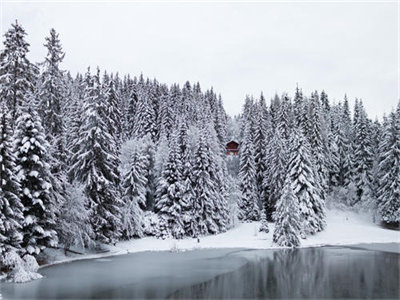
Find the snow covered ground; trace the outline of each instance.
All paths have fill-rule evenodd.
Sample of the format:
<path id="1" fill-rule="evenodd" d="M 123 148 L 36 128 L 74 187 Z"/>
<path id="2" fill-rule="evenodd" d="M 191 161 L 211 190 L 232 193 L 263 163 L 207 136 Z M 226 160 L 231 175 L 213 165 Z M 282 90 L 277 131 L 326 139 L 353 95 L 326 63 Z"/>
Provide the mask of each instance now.
<path id="1" fill-rule="evenodd" d="M 145 251 L 178 251 L 211 248 L 242 248 L 263 249 L 276 248 L 272 242 L 272 238 L 274 227 L 273 223 L 268 225 L 270 230 L 269 234 L 258 232 L 259 222 L 253 222 L 251 223 L 241 223 L 236 227 L 224 233 L 200 238 L 200 242 L 192 238 L 188 238 L 180 240 L 170 239 L 163 240 L 152 237 L 148 237 L 117 243 L 116 246 L 107 246 L 110 251 L 106 253 L 85 255 L 69 257 L 54 255 L 54 263 L 80 259 L 96 258 L 113 255 L 117 255 Z M 309 247 L 329 245 L 347 245 L 363 243 L 400 243 L 400 232 L 382 228 L 372 222 L 372 218 L 367 215 L 362 215 L 352 212 L 334 209 L 327 211 L 327 228 L 322 232 L 301 241 L 301 247 Z"/>

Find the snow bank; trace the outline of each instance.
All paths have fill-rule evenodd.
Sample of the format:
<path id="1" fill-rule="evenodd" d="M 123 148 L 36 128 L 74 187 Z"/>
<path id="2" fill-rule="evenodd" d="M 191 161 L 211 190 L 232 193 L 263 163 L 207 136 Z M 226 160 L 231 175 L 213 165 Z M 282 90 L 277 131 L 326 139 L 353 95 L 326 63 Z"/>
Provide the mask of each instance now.
<path id="1" fill-rule="evenodd" d="M 116 246 L 104 246 L 110 251 L 106 253 L 84 255 L 77 257 L 67 257 L 63 255 L 52 258 L 58 263 L 73 260 L 95 258 L 146 251 L 180 251 L 211 248 L 240 248 L 263 249 L 279 248 L 274 245 L 272 241 L 272 237 L 274 229 L 274 224 L 269 224 L 270 233 L 259 232 L 260 221 L 250 223 L 241 223 L 234 228 L 222 234 L 200 237 L 199 242 L 195 239 L 191 238 L 181 239 L 183 240 L 167 239 L 164 240 L 153 237 L 147 237 L 140 239 L 136 239 L 117 243 Z M 400 231 L 384 229 L 373 223 L 371 216 L 359 214 L 352 212 L 333 209 L 327 211 L 327 228 L 322 232 L 301 240 L 301 247 L 314 247 L 328 245 L 352 245 L 360 243 L 400 243 Z"/>
<path id="2" fill-rule="evenodd" d="M 206 248 L 246 248 L 259 249 L 278 248 L 273 244 L 272 237 L 274 229 L 274 224 L 269 224 L 270 233 L 259 232 L 260 221 L 250 223 L 241 223 L 236 227 L 224 233 L 211 236 L 201 237 L 199 243 L 194 239 L 189 238 L 180 240 L 169 239 L 165 240 L 149 237 L 141 239 L 118 243 L 117 248 L 125 250 L 130 253 L 142 251 L 159 251 L 175 249 L 186 250 Z M 327 227 L 324 231 L 308 237 L 307 239 L 301 241 L 301 247 L 308 247 L 328 245 L 346 245 L 362 243 L 387 243 L 396 242 L 400 243 L 400 232 L 382 228 L 372 222 L 372 217 L 351 212 L 343 211 L 334 209 L 327 211 Z"/>

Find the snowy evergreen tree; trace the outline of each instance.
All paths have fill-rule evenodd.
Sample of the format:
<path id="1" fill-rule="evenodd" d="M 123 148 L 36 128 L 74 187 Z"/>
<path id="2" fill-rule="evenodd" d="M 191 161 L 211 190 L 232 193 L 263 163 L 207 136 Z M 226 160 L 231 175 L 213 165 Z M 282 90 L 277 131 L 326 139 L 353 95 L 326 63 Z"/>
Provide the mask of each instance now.
<path id="1" fill-rule="evenodd" d="M 16 21 L 5 34 L 4 48 L 0 55 L 0 99 L 6 102 L 12 117 L 13 125 L 17 116 L 17 112 L 20 106 L 24 104 L 28 100 L 28 96 L 33 92 L 37 74 L 37 67 L 28 60 L 27 56 L 29 44 L 25 40 L 26 32 Z"/>
<path id="2" fill-rule="evenodd" d="M 242 193 L 242 199 L 239 205 L 241 212 L 239 218 L 244 221 L 253 221 L 259 219 L 259 210 L 257 198 L 256 173 L 254 159 L 254 146 L 251 137 L 251 125 L 248 121 L 245 126 L 243 139 L 240 148 L 240 161 L 239 184 L 240 189 Z"/>
<path id="3" fill-rule="evenodd" d="M 48 52 L 45 60 L 42 64 L 43 68 L 43 72 L 40 76 L 40 83 L 38 95 L 39 101 L 38 105 L 39 113 L 42 118 L 47 140 L 51 146 L 49 150 L 49 155 L 52 160 L 51 164 L 53 174 L 58 174 L 65 169 L 66 158 L 66 154 L 65 150 L 66 146 L 64 121 L 63 114 L 64 99 L 66 95 L 66 89 L 63 72 L 58 68 L 65 55 L 62 49 L 58 35 L 53 28 L 50 30 L 50 36 L 46 38 L 45 46 Z"/>
<path id="4" fill-rule="evenodd" d="M 326 227 L 325 216 L 325 206 L 324 199 L 321 198 L 321 188 L 316 171 L 314 168 L 314 163 L 308 142 L 300 131 L 296 129 L 292 135 L 290 143 L 290 157 L 287 171 L 295 196 L 298 200 L 302 225 L 302 235 L 313 234 L 322 230 Z"/>
<path id="5" fill-rule="evenodd" d="M 388 124 L 384 127 L 384 133 L 379 147 L 380 153 L 379 172 L 378 174 L 379 178 L 378 201 L 378 212 L 382 220 L 386 223 L 400 223 L 400 102 L 398 103 L 397 110 L 390 115 Z"/>
<path id="6" fill-rule="evenodd" d="M 124 178 L 122 182 L 124 207 L 123 210 L 123 237 L 127 239 L 137 236 L 142 236 L 142 223 L 143 213 L 139 206 L 145 207 L 146 203 L 146 184 L 147 186 L 146 169 L 147 159 L 141 152 L 138 146 L 131 154 L 130 164 L 130 168 L 126 174 L 124 174 Z"/>
<path id="7" fill-rule="evenodd" d="M 267 219 L 265 210 L 263 209 L 261 212 L 260 222 L 260 226 L 259 231 L 262 232 L 268 233 L 269 231 Z"/>
<path id="8" fill-rule="evenodd" d="M 200 135 L 197 147 L 195 151 L 193 165 L 193 194 L 194 194 L 192 206 L 192 223 L 191 228 L 195 237 L 209 233 L 215 234 L 215 233 L 219 232 L 219 221 L 221 212 L 220 212 L 218 207 L 220 201 L 218 193 L 218 188 L 215 175 L 216 169 L 209 143 L 208 142 L 209 136 L 205 130 L 203 130 Z"/>
<path id="9" fill-rule="evenodd" d="M 264 174 L 267 168 L 266 161 L 267 163 L 267 152 L 266 141 L 268 132 L 267 129 L 268 118 L 269 118 L 265 102 L 265 97 L 261 94 L 260 100 L 258 104 L 257 103 L 258 108 L 256 122 L 255 126 L 254 143 L 254 157 L 255 163 L 256 177 L 257 195 L 259 200 L 257 204 L 261 207 L 266 201 L 264 187 L 263 182 L 264 178 Z"/>
<path id="10" fill-rule="evenodd" d="M 72 160 L 75 163 L 71 166 L 70 173 L 73 178 L 84 185 L 85 194 L 89 199 L 88 208 L 91 214 L 90 219 L 97 241 L 108 243 L 113 243 L 120 237 L 121 225 L 121 208 L 122 202 L 120 198 L 118 165 L 119 165 L 118 150 L 110 133 L 106 121 L 108 117 L 108 111 L 107 107 L 99 79 L 99 71 L 96 76 L 91 77 L 87 74 L 85 95 L 84 102 L 84 113 L 82 116 L 82 129 L 80 138 L 78 151 L 73 155 Z"/>
<path id="11" fill-rule="evenodd" d="M 289 173 L 285 181 L 283 190 L 282 195 L 278 201 L 276 205 L 276 210 L 274 214 L 275 224 L 275 229 L 273 235 L 273 240 L 276 245 L 283 247 L 296 247 L 300 246 L 300 234 L 303 223 L 302 225 L 300 214 L 301 209 L 299 205 L 298 199 L 295 194 L 295 189 L 296 189 L 291 181 L 292 179 Z"/>
<path id="12" fill-rule="evenodd" d="M 55 230 L 56 224 L 57 201 L 52 182 L 54 182 L 50 169 L 47 150 L 49 146 L 45 139 L 44 132 L 39 116 L 29 103 L 22 109 L 21 114 L 16 123 L 15 142 L 16 164 L 16 168 L 22 191 L 21 198 L 24 209 L 23 238 L 22 245 L 27 252 L 31 254 L 37 254 L 46 247 L 56 247 L 58 242 L 57 234 Z"/>
<path id="13" fill-rule="evenodd" d="M 133 131 L 136 138 L 141 138 L 149 133 L 152 138 L 155 142 L 157 132 L 156 127 L 156 114 L 152 105 L 151 100 L 146 92 L 142 90 L 139 94 L 138 101 L 136 104 L 135 114 L 134 127 Z"/>
<path id="14" fill-rule="evenodd" d="M 311 96 L 309 107 L 309 131 L 305 133 L 310 145 L 311 152 L 313 156 L 317 174 L 318 178 L 317 179 L 320 183 L 323 190 L 321 190 L 321 197 L 325 197 L 325 192 L 327 191 L 328 179 L 328 172 L 327 168 L 328 164 L 327 157 L 327 152 L 326 137 L 323 136 L 322 125 L 322 113 L 321 104 L 317 92 L 313 92 Z"/>
<path id="15" fill-rule="evenodd" d="M 354 132 L 353 149 L 354 153 L 353 164 L 353 177 L 352 179 L 357 188 L 357 201 L 361 204 L 365 204 L 371 201 L 372 193 L 372 175 L 373 157 L 369 124 L 362 102 L 356 100 L 354 114 Z"/>
<path id="16" fill-rule="evenodd" d="M 6 105 L 2 102 L 0 109 L 0 262 L 4 257 L 5 253 L 13 249 L 20 249 L 20 245 L 22 241 L 22 236 L 21 232 L 23 221 L 23 206 L 20 197 L 20 191 L 21 193 L 19 182 L 15 172 L 15 157 L 13 153 L 12 134 L 10 124 L 11 126 L 11 119 Z"/>
<path id="17" fill-rule="evenodd" d="M 171 102 L 168 87 L 162 84 L 161 88 L 160 111 L 158 115 L 158 121 L 157 119 L 158 127 L 159 137 L 164 136 L 168 139 L 173 129 L 174 121 L 174 108 Z"/>
<path id="18" fill-rule="evenodd" d="M 159 178 L 156 193 L 156 199 L 155 210 L 161 218 L 163 226 L 162 231 L 160 234 L 163 238 L 169 236 L 170 234 L 175 238 L 182 238 L 184 234 L 184 226 L 182 218 L 182 210 L 185 206 L 182 195 L 182 191 L 183 189 L 181 180 L 182 176 L 181 171 L 181 163 L 182 165 L 178 141 L 177 132 L 173 132 L 170 143 L 168 157 L 162 169 L 161 177 Z"/>
<path id="19" fill-rule="evenodd" d="M 109 79 L 107 74 L 105 74 L 103 82 L 103 92 L 108 111 L 107 113 L 108 117 L 107 121 L 110 135 L 114 138 L 116 147 L 119 149 L 121 144 L 122 138 L 122 128 L 120 104 L 120 99 L 115 87 L 115 82 L 113 78 Z"/>
<path id="20" fill-rule="evenodd" d="M 276 129 L 272 138 L 268 145 L 268 149 L 267 162 L 268 168 L 265 173 L 264 178 L 264 186 L 266 187 L 265 192 L 267 196 L 267 201 L 265 205 L 267 220 L 272 221 L 276 203 L 281 196 L 283 185 L 286 175 L 287 166 L 288 160 L 288 155 L 287 150 L 283 141 L 280 133 L 278 129 Z"/>

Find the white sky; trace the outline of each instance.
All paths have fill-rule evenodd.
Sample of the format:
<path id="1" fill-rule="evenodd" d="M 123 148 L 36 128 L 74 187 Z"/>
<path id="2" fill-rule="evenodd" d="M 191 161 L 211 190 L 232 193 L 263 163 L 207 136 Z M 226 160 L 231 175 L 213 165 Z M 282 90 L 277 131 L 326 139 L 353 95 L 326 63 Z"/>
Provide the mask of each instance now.
<path id="1" fill-rule="evenodd" d="M 93 2 L 17 1 L 1 1 L 1 34 L 3 34 L 17 18 L 28 33 L 27 41 L 31 44 L 29 57 L 34 62 L 42 61 L 46 53 L 43 42 L 52 26 L 59 33 L 66 55 L 62 68 L 77 72 L 85 72 L 88 65 L 123 74 L 144 75 L 166 83 L 200 82 L 203 90 L 212 86 L 222 95 L 227 112 L 232 115 L 240 112 L 246 93 L 259 97 L 261 90 L 268 99 L 287 90 L 292 96 L 297 82 L 307 95 L 313 90 L 326 90 L 331 100 L 341 100 L 346 92 L 352 101 L 356 97 L 362 98 L 370 117 L 380 116 L 395 107 L 400 96 L 399 85 L 399 2 L 372 2 L 345 3 L 341 2 L 317 3 L 308 2 L 268 3 L 220 3 L 200 2 L 184 3 L 171 2 L 133 3 L 128 1 L 116 3 Z"/>

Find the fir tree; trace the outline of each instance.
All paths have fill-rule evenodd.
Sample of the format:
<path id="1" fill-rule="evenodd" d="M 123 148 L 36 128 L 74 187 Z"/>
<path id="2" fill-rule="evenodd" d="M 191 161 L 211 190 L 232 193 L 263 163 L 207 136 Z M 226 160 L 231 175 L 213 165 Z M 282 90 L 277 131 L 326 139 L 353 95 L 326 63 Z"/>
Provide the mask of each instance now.
<path id="1" fill-rule="evenodd" d="M 122 128 L 120 104 L 120 97 L 117 92 L 115 86 L 115 81 L 113 78 L 109 79 L 107 74 L 105 74 L 103 84 L 103 92 L 108 111 L 107 112 L 108 117 L 107 121 L 110 135 L 114 138 L 116 147 L 119 149 L 121 144 L 122 136 Z"/>
<path id="2" fill-rule="evenodd" d="M 310 149 L 313 156 L 317 174 L 318 178 L 317 179 L 320 183 L 323 189 L 321 192 L 321 197 L 326 197 L 324 195 L 327 190 L 327 184 L 328 174 L 327 167 L 328 163 L 327 158 L 327 146 L 325 142 L 325 137 L 323 136 L 322 125 L 322 113 L 321 104 L 317 92 L 312 94 L 309 106 L 309 130 L 306 134 L 310 145 Z"/>
<path id="3" fill-rule="evenodd" d="M 285 180 L 288 160 L 287 150 L 281 136 L 279 130 L 275 130 L 275 132 L 268 146 L 267 165 L 269 166 L 265 173 L 264 180 L 264 186 L 268 188 L 266 192 L 268 198 L 265 207 L 266 212 L 267 220 L 273 221 L 273 215 L 275 208 L 276 203 L 281 196 L 284 180 Z"/>
<path id="4" fill-rule="evenodd" d="M 257 199 L 256 172 L 254 162 L 254 146 L 251 137 L 251 125 L 248 121 L 245 126 L 243 140 L 240 146 L 240 159 L 239 186 L 242 193 L 242 199 L 239 205 L 241 212 L 239 218 L 244 221 L 253 221 L 259 219 L 259 211 Z"/>
<path id="5" fill-rule="evenodd" d="M 56 247 L 58 242 L 57 234 L 55 230 L 56 224 L 57 200 L 52 184 L 55 180 L 51 176 L 47 150 L 49 147 L 45 139 L 44 130 L 41 124 L 39 116 L 31 106 L 27 105 L 21 112 L 16 124 L 15 143 L 16 163 L 16 167 L 22 191 L 21 198 L 24 209 L 23 238 L 22 246 L 31 254 L 37 254 L 46 247 Z"/>
<path id="6" fill-rule="evenodd" d="M 2 103 L 0 110 L 0 262 L 6 253 L 12 249 L 19 249 L 22 241 L 22 236 L 21 232 L 23 221 L 23 206 L 20 197 L 20 187 L 18 179 L 15 172 L 15 157 L 13 153 L 12 136 L 10 124 L 11 124 L 11 118 L 5 103 Z"/>
<path id="7" fill-rule="evenodd" d="M 314 168 L 314 162 L 310 150 L 308 142 L 300 131 L 296 129 L 292 136 L 290 144 L 290 157 L 287 171 L 295 195 L 298 200 L 300 211 L 300 215 L 302 223 L 302 234 L 312 234 L 322 230 L 326 227 L 325 218 L 325 206 L 324 199 L 321 198 L 321 189 L 316 172 Z"/>
<path id="8" fill-rule="evenodd" d="M 182 238 L 184 234 L 184 226 L 182 218 L 182 210 L 185 205 L 182 198 L 181 167 L 181 159 L 176 131 L 174 133 L 170 142 L 168 158 L 163 167 L 160 179 L 159 177 L 156 193 L 156 202 L 155 209 L 164 224 L 164 230 L 159 234 L 163 237 L 169 236 L 170 234 L 175 238 Z"/>
<path id="9" fill-rule="evenodd" d="M 261 212 L 260 223 L 261 221 L 259 231 L 262 232 L 268 233 L 269 231 L 268 224 L 265 211 L 264 208 Z"/>
<path id="10" fill-rule="evenodd" d="M 113 243 L 120 237 L 121 225 L 121 204 L 120 193 L 118 189 L 119 181 L 119 174 L 118 167 L 119 163 L 118 154 L 118 150 L 110 133 L 106 121 L 108 117 L 108 111 L 102 91 L 98 74 L 92 77 L 87 73 L 85 96 L 84 101 L 84 113 L 82 116 L 82 126 L 79 144 L 79 148 L 72 158 L 75 163 L 71 166 L 70 173 L 73 178 L 84 185 L 84 190 L 86 195 L 89 199 L 88 208 L 91 214 L 90 218 L 93 230 L 96 236 L 96 240 L 107 243 Z"/>
<path id="11" fill-rule="evenodd" d="M 50 155 L 53 158 L 52 169 L 53 174 L 57 174 L 65 168 L 66 159 L 64 134 L 65 130 L 64 124 L 63 111 L 64 104 L 63 102 L 66 95 L 66 89 L 63 72 L 60 70 L 59 66 L 65 55 L 62 49 L 58 35 L 53 28 L 51 29 L 50 36 L 46 38 L 45 46 L 48 52 L 45 61 L 42 63 L 43 71 L 40 77 L 39 96 L 39 102 L 38 106 L 43 122 L 47 140 L 51 146 Z"/>
<path id="12" fill-rule="evenodd" d="M 259 198 L 258 206 L 262 206 L 266 202 L 263 182 L 265 170 L 267 169 L 266 160 L 267 151 L 266 146 L 266 141 L 267 127 L 266 129 L 268 115 L 266 107 L 265 100 L 262 94 L 260 100 L 258 104 L 258 109 L 256 122 L 255 127 L 256 131 L 254 137 L 254 155 L 256 174 L 256 178 L 257 194 Z"/>
<path id="13" fill-rule="evenodd" d="M 353 164 L 353 180 L 357 189 L 357 202 L 366 203 L 370 201 L 372 196 L 372 175 L 373 157 L 369 124 L 364 108 L 361 101 L 356 101 L 354 113 L 354 132 L 353 149 L 354 153 Z"/>
<path id="14" fill-rule="evenodd" d="M 27 56 L 29 44 L 25 40 L 26 32 L 16 21 L 5 34 L 4 49 L 0 55 L 0 99 L 4 99 L 6 102 L 11 114 L 13 122 L 16 120 L 18 108 L 28 100 L 27 98 L 33 91 L 37 73 L 37 67 L 28 60 Z"/>
<path id="15" fill-rule="evenodd" d="M 146 157 L 142 155 L 141 151 L 137 148 L 133 150 L 130 161 L 130 168 L 124 176 L 124 179 L 122 183 L 124 207 L 123 210 L 123 236 L 128 239 L 137 236 L 142 236 L 142 222 L 143 214 L 139 206 L 145 206 L 146 202 L 146 191 L 147 179 L 145 173 L 147 161 Z"/>
<path id="16" fill-rule="evenodd" d="M 209 137 L 205 130 L 201 132 L 197 147 L 195 151 L 193 166 L 193 194 L 192 213 L 193 223 L 191 227 L 193 231 L 193 236 L 197 237 L 197 236 L 209 233 L 215 234 L 219 231 L 218 220 L 220 212 L 218 210 L 218 204 L 219 200 L 218 193 L 218 187 L 216 186 L 215 175 L 215 165 L 213 161 L 212 152 L 207 141 Z"/>
<path id="17" fill-rule="evenodd" d="M 299 213 L 301 210 L 299 206 L 298 199 L 295 194 L 295 190 L 296 188 L 291 181 L 291 177 L 289 173 L 285 181 L 282 195 L 278 201 L 277 204 L 276 210 L 274 214 L 275 224 L 275 228 L 273 236 L 273 240 L 276 245 L 283 247 L 298 247 L 300 244 L 300 240 L 299 238 L 302 226 L 300 214 Z"/>
<path id="18" fill-rule="evenodd" d="M 397 110 L 390 115 L 388 124 L 384 127 L 384 133 L 379 147 L 380 151 L 379 174 L 378 207 L 378 212 L 382 220 L 387 223 L 400 223 L 400 102 L 398 103 Z"/>

